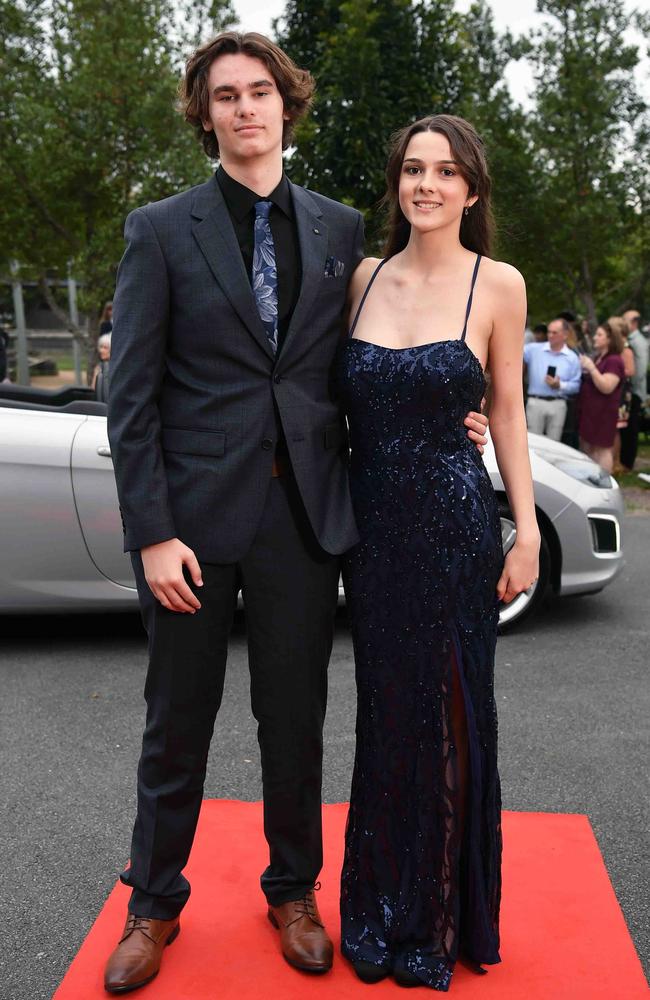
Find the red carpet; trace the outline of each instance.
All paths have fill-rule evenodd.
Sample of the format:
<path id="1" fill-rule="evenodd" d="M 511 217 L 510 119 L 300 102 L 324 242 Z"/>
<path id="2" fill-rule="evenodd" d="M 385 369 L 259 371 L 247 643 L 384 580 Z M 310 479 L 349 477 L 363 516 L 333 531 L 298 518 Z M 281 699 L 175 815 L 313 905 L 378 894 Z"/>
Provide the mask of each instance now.
<path id="1" fill-rule="evenodd" d="M 647 984 L 587 818 L 580 815 L 521 813 L 504 813 L 504 884 L 502 914 L 502 965 L 489 967 L 488 976 L 476 976 L 460 965 L 456 969 L 450 993 L 459 1000 L 648 1000 Z M 183 915 L 181 935 L 166 951 L 160 976 L 135 996 L 159 1000 L 305 1000 L 312 997 L 334 1000 L 401 998 L 408 994 L 389 980 L 371 987 L 361 983 L 337 952 L 333 972 L 319 978 L 293 971 L 278 954 L 278 935 L 267 920 L 257 877 L 267 862 L 260 803 L 209 800 L 204 803 L 195 845 L 187 872 L 194 890 Z M 102 985 L 103 963 L 113 947 L 124 920 L 128 890 L 118 883 L 89 933 L 53 1000 L 107 1000 Z M 324 807 L 325 862 L 318 904 L 331 934 L 338 934 L 337 898 L 346 805 Z"/>

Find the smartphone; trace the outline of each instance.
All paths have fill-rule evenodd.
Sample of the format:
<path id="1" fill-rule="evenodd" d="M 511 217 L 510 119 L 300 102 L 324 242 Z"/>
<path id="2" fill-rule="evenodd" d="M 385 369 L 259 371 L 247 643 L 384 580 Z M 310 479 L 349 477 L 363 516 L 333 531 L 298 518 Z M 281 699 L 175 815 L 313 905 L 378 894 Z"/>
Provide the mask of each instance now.
<path id="1" fill-rule="evenodd" d="M 551 377 L 555 377 L 556 375 L 556 366 L 548 366 L 547 369 L 547 375 Z"/>

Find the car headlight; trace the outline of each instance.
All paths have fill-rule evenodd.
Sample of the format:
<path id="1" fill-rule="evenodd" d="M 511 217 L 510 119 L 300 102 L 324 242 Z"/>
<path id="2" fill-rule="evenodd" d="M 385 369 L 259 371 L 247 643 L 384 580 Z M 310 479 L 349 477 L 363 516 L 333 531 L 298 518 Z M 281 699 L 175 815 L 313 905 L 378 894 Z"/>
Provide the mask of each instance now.
<path id="1" fill-rule="evenodd" d="M 544 460 L 569 476 L 585 484 L 596 488 L 607 489 L 618 489 L 618 483 L 608 472 L 588 458 L 583 459 L 570 457 L 540 448 L 534 448 L 533 451 Z"/>

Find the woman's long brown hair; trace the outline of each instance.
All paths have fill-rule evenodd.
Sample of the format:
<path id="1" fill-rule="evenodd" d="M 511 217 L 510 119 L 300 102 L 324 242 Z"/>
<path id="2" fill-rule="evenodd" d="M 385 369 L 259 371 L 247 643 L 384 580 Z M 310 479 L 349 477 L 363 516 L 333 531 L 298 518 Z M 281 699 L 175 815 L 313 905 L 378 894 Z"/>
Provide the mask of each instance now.
<path id="1" fill-rule="evenodd" d="M 388 213 L 385 231 L 385 256 L 390 257 L 404 249 L 409 241 L 411 228 L 401 209 L 399 202 L 399 184 L 403 162 L 408 144 L 413 136 L 424 131 L 438 132 L 448 139 L 453 157 L 458 163 L 460 172 L 468 184 L 470 196 L 478 195 L 478 200 L 461 219 L 460 230 L 460 242 L 468 250 L 486 256 L 491 255 L 494 232 L 494 222 L 491 205 L 491 181 L 488 170 L 483 142 L 473 126 L 464 119 L 456 116 L 440 114 L 421 119 L 395 133 L 392 139 L 386 171 L 387 190 L 382 202 Z"/>

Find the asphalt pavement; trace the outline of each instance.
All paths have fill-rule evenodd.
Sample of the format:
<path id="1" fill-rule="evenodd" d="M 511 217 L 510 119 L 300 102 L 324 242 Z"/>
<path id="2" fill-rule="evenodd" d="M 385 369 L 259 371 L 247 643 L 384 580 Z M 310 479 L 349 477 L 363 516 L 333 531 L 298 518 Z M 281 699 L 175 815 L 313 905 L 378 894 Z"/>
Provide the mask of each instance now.
<path id="1" fill-rule="evenodd" d="M 137 615 L 0 618 L 0 809 L 0 846 L 4 870 L 4 890 L 0 907 L 0 1000 L 37 1000 L 51 997 L 105 899 L 128 854 L 134 806 L 135 773 L 143 720 L 142 688 L 146 663 L 145 638 Z M 620 577 L 600 595 L 552 601 L 535 619 L 498 640 L 496 686 L 500 725 L 500 765 L 505 809 L 586 813 L 590 819 L 629 928 L 645 968 L 650 973 L 650 883 L 647 852 L 650 815 L 648 784 L 650 693 L 648 678 L 650 639 L 650 515 L 626 518 L 624 541 L 627 563 Z M 210 757 L 205 796 L 255 800 L 261 797 L 258 748 L 249 703 L 245 624 L 241 618 L 233 631 L 225 693 Z M 341 613 L 331 664 L 323 798 L 329 803 L 348 799 L 354 744 L 354 680 L 350 636 Z M 595 960 L 610 960 L 605 940 Z"/>

